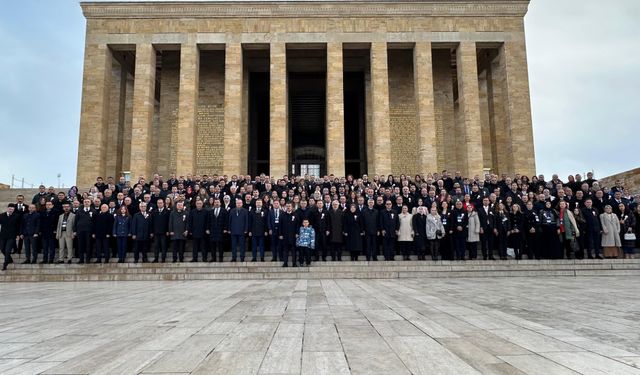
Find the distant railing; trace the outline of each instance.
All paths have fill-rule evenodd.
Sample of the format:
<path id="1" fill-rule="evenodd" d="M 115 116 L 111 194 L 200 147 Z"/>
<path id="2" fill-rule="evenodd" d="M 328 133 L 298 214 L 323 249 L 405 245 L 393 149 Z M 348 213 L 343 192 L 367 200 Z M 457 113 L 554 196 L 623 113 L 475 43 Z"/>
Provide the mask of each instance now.
<path id="1" fill-rule="evenodd" d="M 26 181 L 25 181 L 24 177 L 20 178 L 16 178 L 15 175 L 12 175 L 11 182 L 11 188 L 24 188 L 26 187 L 31 188 L 35 188 L 36 184 L 30 183 Z"/>

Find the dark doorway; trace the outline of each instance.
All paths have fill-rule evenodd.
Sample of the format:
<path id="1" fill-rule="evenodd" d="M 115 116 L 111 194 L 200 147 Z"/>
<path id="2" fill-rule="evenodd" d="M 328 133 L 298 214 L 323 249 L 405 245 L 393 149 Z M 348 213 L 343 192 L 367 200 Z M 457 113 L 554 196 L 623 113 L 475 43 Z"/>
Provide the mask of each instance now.
<path id="1" fill-rule="evenodd" d="M 270 130 L 270 120 L 269 115 L 270 111 L 269 98 L 269 72 L 251 72 L 249 76 L 249 173 L 253 175 L 257 175 L 262 173 L 269 174 L 269 164 L 270 152 L 269 148 Z"/>
<path id="2" fill-rule="evenodd" d="M 326 73 L 296 73 L 290 72 L 288 76 L 288 103 L 290 146 L 290 158 L 291 172 L 296 175 L 309 173 L 321 177 L 326 171 Z"/>
<path id="3" fill-rule="evenodd" d="M 365 80 L 363 72 L 344 72 L 344 116 L 345 164 L 345 173 L 358 177 L 365 173 L 367 164 L 366 161 L 365 146 L 366 142 L 365 135 Z"/>

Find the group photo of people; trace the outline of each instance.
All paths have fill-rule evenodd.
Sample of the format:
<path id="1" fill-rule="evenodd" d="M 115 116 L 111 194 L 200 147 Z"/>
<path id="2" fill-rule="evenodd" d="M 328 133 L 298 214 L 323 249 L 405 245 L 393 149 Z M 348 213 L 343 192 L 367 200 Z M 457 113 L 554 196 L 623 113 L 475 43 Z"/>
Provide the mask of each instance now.
<path id="1" fill-rule="evenodd" d="M 467 177 L 446 171 L 422 176 L 298 176 L 202 175 L 138 177 L 134 182 L 124 178 L 98 177 L 90 189 L 83 191 L 74 186 L 64 192 L 42 185 L 33 197 L 18 195 L 0 216 L 0 247 L 4 256 L 3 271 L 18 257 L 25 264 L 52 264 L 128 262 L 281 262 L 283 267 L 309 266 L 316 261 L 472 260 L 633 258 L 635 249 L 640 246 L 640 196 L 629 195 L 618 181 L 614 186 L 601 186 L 592 174 L 569 176 L 564 182 L 555 174 L 549 181 L 543 176 L 512 176 L 488 174 L 483 177 Z"/>

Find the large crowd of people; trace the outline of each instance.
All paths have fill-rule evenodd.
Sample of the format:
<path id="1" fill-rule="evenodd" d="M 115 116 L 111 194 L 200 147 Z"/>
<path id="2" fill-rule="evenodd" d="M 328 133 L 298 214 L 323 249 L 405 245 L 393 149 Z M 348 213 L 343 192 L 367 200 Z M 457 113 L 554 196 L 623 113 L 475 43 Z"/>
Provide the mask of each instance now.
<path id="1" fill-rule="evenodd" d="M 280 261 L 284 267 L 308 266 L 314 261 L 341 261 L 344 255 L 353 261 L 364 258 L 368 261 L 408 259 L 414 254 L 418 260 L 516 259 L 631 258 L 639 244 L 636 236 L 640 231 L 640 196 L 629 196 L 618 182 L 612 187 L 601 186 L 590 172 L 584 180 L 579 174 L 562 181 L 555 175 L 547 182 L 544 176 L 487 176 L 470 178 L 445 171 L 424 176 L 388 176 L 336 177 L 284 176 L 278 179 L 267 176 L 172 175 L 166 179 L 156 173 L 149 182 L 142 176 L 135 182 L 98 177 L 95 184 L 85 192 L 73 187 L 66 192 L 40 186 L 38 193 L 29 200 L 20 194 L 0 216 L 0 246 L 4 255 L 3 271 L 13 262 L 12 255 L 24 253 L 23 264 L 69 264 L 74 258 L 80 264 L 109 262 L 114 257 L 120 264 L 127 261 L 127 253 L 133 253 L 133 262 L 184 262 L 186 253 L 191 255 L 191 262 L 222 262 L 230 252 L 230 262 L 259 261 Z"/>

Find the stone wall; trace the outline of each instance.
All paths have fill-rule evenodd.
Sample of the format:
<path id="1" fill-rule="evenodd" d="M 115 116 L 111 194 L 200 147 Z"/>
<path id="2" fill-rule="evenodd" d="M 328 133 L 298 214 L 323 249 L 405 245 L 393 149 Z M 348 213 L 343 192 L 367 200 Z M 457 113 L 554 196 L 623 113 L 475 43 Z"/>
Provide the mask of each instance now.
<path id="1" fill-rule="evenodd" d="M 623 172 L 600 179 L 599 180 L 601 187 L 612 187 L 617 183 L 615 182 L 619 180 L 627 193 L 634 195 L 640 194 L 640 168 L 636 168 L 628 171 Z"/>
<path id="2" fill-rule="evenodd" d="M 412 50 L 404 49 L 400 50 L 388 50 L 389 81 L 389 117 L 391 132 L 391 155 L 392 159 L 391 168 L 392 173 L 415 175 L 418 171 L 418 167 L 417 121 L 416 104 L 414 94 L 413 67 L 413 59 Z"/>

